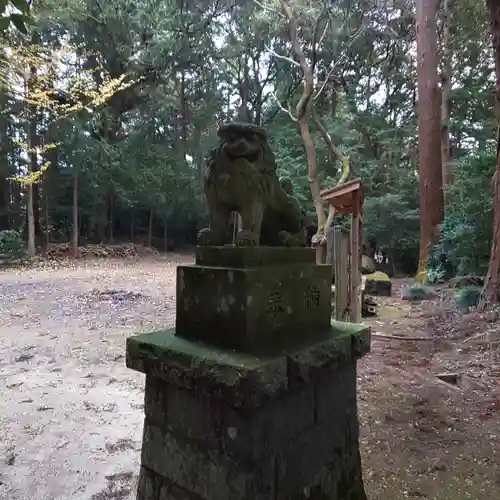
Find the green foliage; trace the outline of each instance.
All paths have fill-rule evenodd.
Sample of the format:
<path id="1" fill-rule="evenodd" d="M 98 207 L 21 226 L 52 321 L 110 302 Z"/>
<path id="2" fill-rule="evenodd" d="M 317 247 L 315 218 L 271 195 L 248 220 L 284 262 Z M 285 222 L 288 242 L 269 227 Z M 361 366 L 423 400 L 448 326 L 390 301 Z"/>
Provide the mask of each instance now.
<path id="1" fill-rule="evenodd" d="M 457 308 L 461 311 L 465 313 L 469 312 L 471 308 L 473 308 L 477 306 L 479 302 L 481 294 L 481 288 L 473 286 L 466 286 L 457 291 L 455 295 L 455 299 Z"/>
<path id="2" fill-rule="evenodd" d="M 7 32 L 10 26 L 12 26 L 21 33 L 26 34 L 28 31 L 27 26 L 33 22 L 30 15 L 30 2 L 27 0 L 0 0 L 0 34 L 3 35 Z"/>
<path id="3" fill-rule="evenodd" d="M 29 5 L 23 0 L 0 0 L 0 11 L 15 3 L 19 9 L 8 14 L 31 14 L 33 21 L 25 37 L 3 19 L 3 45 L 0 51 L 2 90 L 0 94 L 0 230 L 25 228 L 28 184 L 33 187 L 37 244 L 72 237 L 73 199 L 76 186 L 79 235 L 88 240 L 151 238 L 168 247 L 167 240 L 194 241 L 196 231 L 208 223 L 203 188 L 204 155 L 217 143 L 216 131 L 219 124 L 242 117 L 266 127 L 278 164 L 278 176 L 291 179 L 293 190 L 311 221 L 316 220 L 307 173 L 307 161 L 298 124 L 289 118 L 302 94 L 301 75 L 290 43 L 288 22 L 280 12 L 260 6 L 270 2 L 208 2 L 201 8 L 193 2 L 112 0 L 46 0 Z M 357 0 L 333 2 L 293 2 L 298 16 L 300 39 L 308 61 L 315 60 L 314 77 L 317 82 L 313 106 L 339 155 L 348 155 L 353 177 L 361 177 L 365 194 L 364 219 L 365 234 L 390 255 L 399 271 L 414 273 L 418 257 L 418 146 L 415 110 L 416 87 L 415 30 L 412 3 L 397 5 Z M 451 272 L 483 271 L 488 258 L 491 233 L 491 179 L 494 141 L 494 71 L 484 3 L 460 0 L 451 3 L 452 95 L 450 125 L 454 168 L 450 202 L 430 271 L 433 280 L 445 277 L 440 256 L 446 250 Z M 339 178 L 340 164 L 312 119 L 310 125 L 322 188 L 332 187 Z M 338 214 L 335 224 L 347 218 Z"/>
<path id="4" fill-rule="evenodd" d="M 418 301 L 431 299 L 434 295 L 431 289 L 423 285 L 418 284 L 414 284 L 403 288 L 401 292 L 401 297 L 403 300 L 407 300 L 411 302 L 414 301 Z"/>
<path id="5" fill-rule="evenodd" d="M 27 258 L 27 254 L 26 245 L 20 233 L 16 231 L 12 230 L 5 230 L 0 232 L 0 250 L 1 260 L 16 260 L 23 259 Z"/>
<path id="6" fill-rule="evenodd" d="M 415 269 L 419 242 L 418 238 L 419 222 L 418 211 L 412 204 L 410 199 L 399 194 L 388 193 L 381 196 L 367 198 L 364 203 L 364 224 L 366 237 L 370 240 L 376 240 L 378 248 L 384 250 L 391 255 L 395 266 L 410 273 Z"/>
<path id="7" fill-rule="evenodd" d="M 446 211 L 445 218 L 440 228 L 439 241 L 430 253 L 428 265 L 429 271 L 429 278 L 436 278 L 446 279 L 453 275 L 485 274 L 488 265 L 492 233 L 492 192 L 491 181 L 495 168 L 495 151 L 488 150 L 464 158 L 456 164 L 453 170 L 453 183 L 449 190 L 449 206 Z"/>

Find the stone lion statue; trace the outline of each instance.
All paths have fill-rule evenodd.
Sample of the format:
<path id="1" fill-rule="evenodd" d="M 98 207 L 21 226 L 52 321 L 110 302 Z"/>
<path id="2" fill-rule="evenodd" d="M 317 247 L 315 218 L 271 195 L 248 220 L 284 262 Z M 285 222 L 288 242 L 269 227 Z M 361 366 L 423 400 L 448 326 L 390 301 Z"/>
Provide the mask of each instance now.
<path id="1" fill-rule="evenodd" d="M 274 155 L 269 146 L 265 130 L 255 125 L 247 123 L 232 122 L 219 127 L 218 134 L 221 144 L 209 155 L 204 187 L 210 215 L 210 228 L 202 229 L 198 235 L 198 245 L 222 245 L 230 243 L 227 230 L 229 218 L 233 211 L 241 213 L 242 227 L 236 236 L 236 246 L 304 246 L 306 241 L 303 217 L 298 201 L 291 194 L 291 181 L 285 180 L 282 185 L 277 176 L 277 167 Z"/>

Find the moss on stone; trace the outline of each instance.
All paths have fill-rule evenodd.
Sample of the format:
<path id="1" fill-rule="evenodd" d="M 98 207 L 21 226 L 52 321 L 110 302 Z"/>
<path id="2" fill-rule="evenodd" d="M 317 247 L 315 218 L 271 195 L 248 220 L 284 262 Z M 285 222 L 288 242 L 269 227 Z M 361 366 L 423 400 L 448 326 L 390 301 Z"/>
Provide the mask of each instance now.
<path id="1" fill-rule="evenodd" d="M 192 390 L 202 384 L 205 389 L 220 391 L 236 406 L 253 406 L 261 404 L 263 400 L 295 383 L 311 380 L 319 370 L 337 368 L 342 364 L 351 362 L 363 355 L 369 350 L 369 330 L 361 325 L 334 324 L 330 329 L 313 335 L 308 339 L 292 339 L 285 345 L 270 347 L 258 354 L 247 354 L 187 340 L 175 335 L 174 329 L 156 331 L 131 337 L 127 341 L 127 367 L 145 373 Z"/>

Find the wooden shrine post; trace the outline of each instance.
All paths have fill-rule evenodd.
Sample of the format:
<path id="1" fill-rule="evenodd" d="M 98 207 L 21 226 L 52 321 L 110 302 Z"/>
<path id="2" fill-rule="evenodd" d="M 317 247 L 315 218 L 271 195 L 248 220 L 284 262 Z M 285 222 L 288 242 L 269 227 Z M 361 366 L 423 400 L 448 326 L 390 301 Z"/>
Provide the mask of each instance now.
<path id="1" fill-rule="evenodd" d="M 349 285 L 350 321 L 357 323 L 361 322 L 361 267 L 362 245 L 363 215 L 363 207 L 364 195 L 361 183 L 361 179 L 357 178 L 329 189 L 323 190 L 321 193 L 322 200 L 333 206 L 338 213 L 347 213 L 351 214 L 350 246 L 351 264 L 351 277 Z"/>

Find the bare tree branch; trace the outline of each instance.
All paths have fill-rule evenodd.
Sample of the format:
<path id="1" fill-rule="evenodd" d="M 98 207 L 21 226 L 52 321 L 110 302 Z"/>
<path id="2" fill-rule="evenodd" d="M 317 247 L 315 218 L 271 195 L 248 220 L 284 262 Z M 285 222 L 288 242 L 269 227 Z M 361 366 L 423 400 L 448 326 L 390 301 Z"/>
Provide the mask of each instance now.
<path id="1" fill-rule="evenodd" d="M 327 75 L 321 87 L 312 100 L 316 100 L 320 96 L 333 73 L 338 67 L 346 58 L 346 52 L 344 52 L 337 62 L 334 63 Z M 366 28 L 363 24 L 353 36 L 348 46 L 346 49 L 351 47 L 358 38 L 365 32 Z"/>
<path id="2" fill-rule="evenodd" d="M 342 156 L 340 152 L 336 149 L 333 140 L 325 125 L 321 119 L 317 114 L 313 106 L 311 114 L 312 120 L 316 127 L 317 127 L 325 142 L 327 147 L 332 154 L 335 160 L 341 160 Z"/>
<path id="3" fill-rule="evenodd" d="M 300 68 L 300 64 L 291 58 L 287 56 L 281 55 L 277 53 L 270 48 L 266 46 L 265 45 L 266 50 L 272 55 L 277 58 L 288 62 L 293 65 Z"/>
<path id="4" fill-rule="evenodd" d="M 328 15 L 327 6 L 325 5 L 324 9 L 317 18 L 315 27 L 314 31 L 312 47 L 312 67 L 314 71 L 316 63 L 316 48 L 322 44 L 327 32 L 328 28 L 330 24 L 330 19 Z M 321 35 L 318 41 L 318 34 L 321 22 L 326 16 L 325 25 L 323 29 L 323 33 Z"/>
<path id="5" fill-rule="evenodd" d="M 304 52 L 298 38 L 298 24 L 291 5 L 287 2 L 283 2 L 283 10 L 284 10 L 289 22 L 289 32 L 293 50 L 298 60 L 303 73 L 303 77 L 304 91 L 296 107 L 297 120 L 299 121 L 303 119 L 307 112 L 308 106 L 314 90 L 313 74 L 312 69 L 307 62 Z"/>
<path id="6" fill-rule="evenodd" d="M 270 91 L 270 93 L 274 99 L 277 105 L 281 111 L 287 113 L 291 119 L 295 122 L 298 122 L 298 120 L 293 114 L 291 110 L 291 109 L 288 108 L 288 109 L 283 106 L 277 97 L 274 92 Z"/>
<path id="7" fill-rule="evenodd" d="M 298 79 L 298 80 L 294 82 L 292 81 L 289 86 L 286 92 L 287 98 L 291 98 L 296 91 L 300 85 L 302 81 L 302 79 Z M 272 122 L 276 116 L 281 110 L 282 109 L 278 108 L 267 121 Z M 269 95 L 271 95 L 274 93 L 271 91 L 266 95 L 265 99 L 267 99 Z"/>
<path id="8" fill-rule="evenodd" d="M 318 42 L 318 45 L 321 45 L 323 42 L 327 32 L 330 22 L 329 18 L 328 20 L 327 18 L 323 32 Z"/>
<path id="9" fill-rule="evenodd" d="M 254 4 L 255 4 L 261 8 L 270 12 L 272 12 L 276 14 L 282 18 L 286 18 L 285 17 L 280 11 L 269 6 L 268 5 L 257 0 L 252 0 Z"/>

